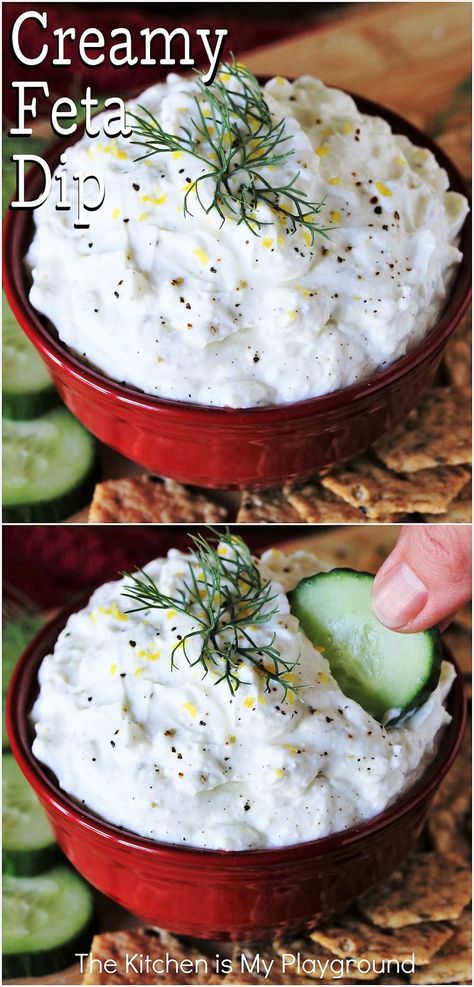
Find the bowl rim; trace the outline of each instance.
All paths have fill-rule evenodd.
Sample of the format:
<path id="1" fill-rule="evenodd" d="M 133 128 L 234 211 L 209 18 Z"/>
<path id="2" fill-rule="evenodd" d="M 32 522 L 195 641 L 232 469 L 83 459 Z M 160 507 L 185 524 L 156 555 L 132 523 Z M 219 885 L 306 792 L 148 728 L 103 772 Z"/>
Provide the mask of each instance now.
<path id="1" fill-rule="evenodd" d="M 452 765 L 459 751 L 465 730 L 467 715 L 467 701 L 459 668 L 448 647 L 443 641 L 443 657 L 454 665 L 456 674 L 447 699 L 451 720 L 439 742 L 437 751 L 419 779 L 393 804 L 373 817 L 347 829 L 321 838 L 286 846 L 244 850 L 209 849 L 151 840 L 104 820 L 92 811 L 81 807 L 51 780 L 53 773 L 34 756 L 31 747 L 31 727 L 28 722 L 28 714 L 32 706 L 32 694 L 37 686 L 37 674 L 42 660 L 52 649 L 69 616 L 82 608 L 90 597 L 89 593 L 85 597 L 62 609 L 42 627 L 23 652 L 16 664 L 8 690 L 6 709 L 7 730 L 12 752 L 24 775 L 40 797 L 58 813 L 83 830 L 120 847 L 145 853 L 164 862 L 180 860 L 192 866 L 224 866 L 233 871 L 247 866 L 294 863 L 321 856 L 343 848 L 356 846 L 366 838 L 384 830 L 432 795 Z"/>
<path id="2" fill-rule="evenodd" d="M 47 356 L 50 361 L 76 381 L 106 398 L 113 398 L 118 406 L 152 414 L 157 413 L 172 418 L 176 416 L 196 424 L 196 418 L 209 419 L 216 425 L 270 424 L 291 419 L 297 419 L 330 412 L 376 393 L 418 367 L 445 343 L 466 311 L 471 298 L 471 212 L 467 216 L 460 235 L 463 255 L 448 297 L 439 317 L 423 339 L 406 354 L 365 380 L 326 394 L 287 404 L 245 408 L 217 407 L 149 395 L 129 385 L 124 385 L 85 365 L 50 333 L 44 319 L 32 306 L 27 295 L 24 258 L 18 254 L 26 239 L 30 242 L 35 210 L 12 210 L 8 207 L 3 224 L 3 281 L 6 295 L 15 317 L 27 335 Z M 373 116 L 381 116 L 395 132 L 406 136 L 415 144 L 431 151 L 442 168 L 447 172 L 450 190 L 461 192 L 470 201 L 469 191 L 458 168 L 438 145 L 405 118 L 379 103 L 348 90 L 341 90 L 352 97 L 361 111 Z M 48 163 L 56 162 L 60 154 L 79 140 L 84 128 L 83 124 L 71 137 L 55 143 L 42 155 Z M 34 188 L 38 180 L 31 168 L 26 177 L 26 190 Z M 260 82 L 266 82 L 272 76 L 258 76 Z"/>

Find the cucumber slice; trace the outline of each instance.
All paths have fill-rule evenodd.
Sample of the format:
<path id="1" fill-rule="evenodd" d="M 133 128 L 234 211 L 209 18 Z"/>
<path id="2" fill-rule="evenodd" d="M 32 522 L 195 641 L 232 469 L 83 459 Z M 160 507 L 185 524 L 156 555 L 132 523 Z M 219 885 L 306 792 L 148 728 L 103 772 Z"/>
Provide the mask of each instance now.
<path id="1" fill-rule="evenodd" d="M 30 419 L 42 414 L 60 401 L 46 367 L 34 347 L 18 324 L 3 294 L 2 307 L 3 326 L 2 343 L 2 379 L 3 417 L 13 419 Z"/>
<path id="2" fill-rule="evenodd" d="M 76 960 L 75 953 L 88 951 L 93 930 L 94 903 L 90 887 L 70 867 L 60 866 L 35 877 L 16 877 L 6 874 L 3 880 L 3 972 L 5 979 L 47 975 L 73 964 Z"/>
<path id="3" fill-rule="evenodd" d="M 408 713 L 420 707 L 438 683 L 442 658 L 441 639 L 437 629 L 411 634 L 401 634 L 388 629 L 378 621 L 372 610 L 371 598 L 374 575 L 342 568 L 303 579 L 289 595 L 292 613 L 298 618 L 305 633 L 314 645 L 322 650 L 342 691 L 385 725 L 392 725 L 404 719 Z"/>
<path id="4" fill-rule="evenodd" d="M 60 407 L 32 421 L 3 421 L 3 516 L 5 521 L 59 521 L 84 506 L 92 494 L 96 476 L 96 452 L 95 441 L 89 432 L 64 408 Z"/>
<path id="5" fill-rule="evenodd" d="M 58 861 L 61 856 L 59 848 L 55 841 L 50 825 L 38 799 L 33 790 L 22 774 L 12 754 L 2 755 L 2 824 L 3 830 L 2 869 L 4 873 L 13 874 L 17 876 L 34 875 L 46 870 Z"/>
<path id="6" fill-rule="evenodd" d="M 2 634 L 3 638 L 2 645 L 2 749 L 9 749 L 9 743 L 5 723 L 5 704 L 8 687 L 15 665 L 23 650 L 44 622 L 43 618 L 38 614 L 26 610 L 18 611 L 18 616 L 2 620 Z"/>

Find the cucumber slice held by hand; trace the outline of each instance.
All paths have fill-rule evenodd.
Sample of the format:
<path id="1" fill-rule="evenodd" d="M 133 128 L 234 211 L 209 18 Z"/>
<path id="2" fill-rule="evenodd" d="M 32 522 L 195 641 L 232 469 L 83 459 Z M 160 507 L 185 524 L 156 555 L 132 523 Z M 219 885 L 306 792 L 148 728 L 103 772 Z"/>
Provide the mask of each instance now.
<path id="1" fill-rule="evenodd" d="M 13 874 L 17 876 L 33 875 L 44 871 L 57 862 L 61 856 L 59 848 L 55 840 L 47 818 L 35 793 L 21 772 L 12 754 L 2 755 L 2 824 L 3 834 L 2 857 L 2 869 L 4 873 Z"/>
<path id="2" fill-rule="evenodd" d="M 8 979 L 47 975 L 72 965 L 76 960 L 75 953 L 88 952 L 93 931 L 94 905 L 91 888 L 68 866 L 60 866 L 34 877 L 17 877 L 5 875 L 3 881 L 3 975 Z"/>
<path id="3" fill-rule="evenodd" d="M 368 712 L 385 725 L 393 725 L 421 706 L 438 683 L 442 656 L 440 635 L 437 629 L 412 634 L 400 633 L 390 630 L 379 622 L 372 610 L 371 599 L 374 576 L 368 573 L 345 569 L 336 569 L 303 579 L 289 595 L 291 611 L 299 620 L 303 630 L 314 646 L 322 651 L 330 666 L 331 672 L 344 694 L 356 701 Z"/>
<path id="4" fill-rule="evenodd" d="M 3 421 L 3 516 L 5 521 L 59 521 L 83 507 L 92 493 L 96 476 L 96 448 L 94 438 L 63 406 L 30 421 Z"/>
<path id="5" fill-rule="evenodd" d="M 47 369 L 33 345 L 19 326 L 4 296 L 2 306 L 2 383 L 3 417 L 11 419 L 30 419 L 42 414 L 60 401 Z"/>

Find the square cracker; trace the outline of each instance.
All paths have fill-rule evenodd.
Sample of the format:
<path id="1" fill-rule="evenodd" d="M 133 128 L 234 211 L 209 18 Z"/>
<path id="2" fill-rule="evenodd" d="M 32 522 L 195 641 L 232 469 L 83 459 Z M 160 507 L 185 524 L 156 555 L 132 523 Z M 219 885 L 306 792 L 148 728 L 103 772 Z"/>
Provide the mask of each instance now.
<path id="1" fill-rule="evenodd" d="M 87 971 L 82 981 L 83 985 L 120 984 L 131 984 L 150 985 L 154 984 L 173 985 L 207 984 L 214 972 L 213 960 L 204 956 L 193 947 L 180 942 L 168 933 L 158 929 L 134 929 L 102 934 L 93 938 L 89 959 L 86 963 Z M 182 973 L 170 968 L 169 972 L 159 973 L 154 971 L 139 973 L 127 967 L 127 956 L 130 960 L 136 953 L 165 962 L 167 955 L 178 962 L 188 958 L 196 963 L 198 959 L 207 958 L 207 973 L 204 968 L 204 964 L 199 965 L 196 973 Z M 106 973 L 102 966 L 108 958 L 116 962 L 117 973 Z M 89 973 L 89 962 L 92 959 L 101 960 L 101 965 L 95 964 Z"/>
<path id="2" fill-rule="evenodd" d="M 472 481 L 470 480 L 461 490 L 451 503 L 446 513 L 442 515 L 425 514 L 424 518 L 425 522 L 432 523 L 471 523 L 472 519 Z"/>
<path id="3" fill-rule="evenodd" d="M 138 476 L 106 481 L 96 486 L 89 514 L 89 523 L 140 523 L 218 522 L 226 519 L 228 515 L 226 508 L 214 502 L 201 491 L 160 477 L 143 474 Z"/>
<path id="4" fill-rule="evenodd" d="M 333 493 L 322 486 L 318 478 L 314 478 L 286 488 L 285 492 L 288 500 L 300 516 L 300 520 L 309 523 L 357 523 L 366 524 L 368 519 L 362 511 L 354 507 L 337 497 Z"/>
<path id="5" fill-rule="evenodd" d="M 431 812 L 435 809 L 441 807 L 448 809 L 454 817 L 465 813 L 471 803 L 471 768 L 472 760 L 471 755 L 472 729 L 469 721 L 462 742 L 460 751 L 448 773 L 441 783 L 435 795 Z"/>
<path id="6" fill-rule="evenodd" d="M 454 337 L 448 345 L 444 357 L 444 364 L 449 382 L 457 387 L 469 387 L 472 379 L 472 365 L 471 344 L 468 339 L 461 337 Z"/>
<path id="7" fill-rule="evenodd" d="M 472 380 L 472 310 L 464 318 L 448 342 L 443 359 L 443 366 L 449 383 L 457 387 L 470 387 Z"/>
<path id="8" fill-rule="evenodd" d="M 456 620 L 447 628 L 443 635 L 445 641 L 452 652 L 455 658 L 460 671 L 463 676 L 468 677 L 471 675 L 472 667 L 472 634 Z"/>
<path id="9" fill-rule="evenodd" d="M 469 867 L 453 862 L 447 869 L 445 858 L 435 853 L 419 853 L 412 854 L 400 869 L 394 872 L 386 882 L 372 891 L 359 902 L 360 911 L 377 926 L 394 929 L 426 921 L 458 919 L 471 898 L 471 876 Z"/>
<path id="10" fill-rule="evenodd" d="M 468 604 L 466 604 L 457 611 L 456 618 L 456 623 L 457 623 L 467 630 L 472 631 L 472 606 L 469 602 Z"/>
<path id="11" fill-rule="evenodd" d="M 471 418 L 471 393 L 468 388 L 436 387 L 427 392 L 405 419 L 374 445 L 376 455 L 391 469 L 398 473 L 410 473 L 441 465 L 457 465 L 470 463 L 472 459 Z"/>
<path id="12" fill-rule="evenodd" d="M 227 985 L 239 985 L 239 987 L 247 987 L 247 985 L 275 985 L 279 987 L 285 987 L 290 984 L 294 987 L 314 987 L 315 980 L 294 973 L 290 976 L 279 973 L 273 974 L 271 972 L 267 978 L 263 972 L 259 975 L 247 972 L 241 973 L 237 970 L 221 977 L 217 977 L 209 979 L 209 984 L 221 985 L 221 987 L 227 987 Z M 354 980 L 337 979 L 330 982 L 340 985 L 356 985 L 360 982 Z M 397 981 L 390 981 L 390 983 L 397 983 Z"/>
<path id="13" fill-rule="evenodd" d="M 306 961 L 314 964 L 314 972 L 310 972 L 310 966 L 307 965 L 307 971 L 310 978 L 307 982 L 314 984 L 315 980 L 324 983 L 341 983 L 339 979 L 335 980 L 334 975 L 335 971 L 330 962 L 336 960 L 336 964 L 341 965 L 341 960 L 335 957 L 333 952 L 314 942 L 309 938 L 297 938 L 290 941 L 275 941 L 274 947 L 281 957 L 285 954 L 299 955 L 302 964 Z M 359 970 L 352 966 L 345 976 L 351 975 L 347 982 L 359 983 L 363 981 L 373 981 L 381 975 L 373 970 Z M 302 982 L 297 972 L 293 972 L 293 979 L 298 985 Z M 297 966 L 290 968 L 296 971 Z"/>
<path id="14" fill-rule="evenodd" d="M 442 782 L 436 794 L 428 816 L 427 829 L 432 847 L 447 859 L 447 867 L 450 867 L 453 860 L 469 865 L 471 845 L 470 829 L 471 789 L 471 731 L 468 725 L 459 754 L 448 774 Z"/>
<path id="15" fill-rule="evenodd" d="M 310 934 L 312 939 L 339 957 L 344 958 L 363 959 L 372 962 L 384 959 L 407 961 L 415 954 L 417 964 L 427 964 L 453 934 L 453 929 L 441 922 L 424 922 L 394 930 L 382 930 L 357 917 L 347 914 L 330 924 L 316 929 Z"/>
<path id="16" fill-rule="evenodd" d="M 451 502 L 469 479 L 469 470 L 463 466 L 441 466 L 431 469 L 421 470 L 415 474 L 397 474 L 378 463 L 368 455 L 364 455 L 330 472 L 321 479 L 322 485 L 355 507 L 363 507 L 369 517 L 383 522 L 390 513 L 406 513 L 427 512 L 438 514 L 445 513 Z"/>
<path id="17" fill-rule="evenodd" d="M 432 810 L 428 818 L 427 831 L 432 845 L 445 860 L 448 869 L 457 863 L 470 868 L 471 854 L 470 818 L 468 813 L 454 817 L 448 808 L 440 807 Z"/>
<path id="18" fill-rule="evenodd" d="M 472 983 L 472 914 L 467 910 L 456 923 L 454 935 L 429 964 L 411 974 L 410 983 L 415 984 L 449 984 Z"/>
<path id="19" fill-rule="evenodd" d="M 236 520 L 239 523 L 301 523 L 302 519 L 296 510 L 288 501 L 282 490 L 276 488 L 253 492 L 247 491 L 242 492 L 240 505 Z"/>

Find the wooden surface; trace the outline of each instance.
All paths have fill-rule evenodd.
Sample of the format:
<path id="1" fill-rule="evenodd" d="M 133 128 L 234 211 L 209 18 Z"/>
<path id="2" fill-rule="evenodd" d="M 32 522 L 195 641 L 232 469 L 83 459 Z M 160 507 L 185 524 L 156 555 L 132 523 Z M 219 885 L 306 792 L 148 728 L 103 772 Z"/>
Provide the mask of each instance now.
<path id="1" fill-rule="evenodd" d="M 401 525 L 391 524 L 387 525 L 343 525 L 325 532 L 321 527 L 314 526 L 307 534 L 303 531 L 301 537 L 284 543 L 285 550 L 291 552 L 302 548 L 315 553 L 322 562 L 334 566 L 345 566 L 375 573 L 396 543 Z"/>
<path id="2" fill-rule="evenodd" d="M 379 101 L 417 123 L 427 121 L 450 102 L 453 90 L 470 75 L 471 4 L 460 2 L 431 3 L 410 2 L 406 3 L 358 3 L 336 22 L 330 22 L 327 27 L 268 46 L 243 58 L 250 69 L 256 73 L 312 74 L 333 85 L 354 90 L 367 97 Z"/>
<path id="3" fill-rule="evenodd" d="M 469 82 L 471 67 L 471 4 L 460 2 L 432 3 L 412 2 L 408 3 L 359 3 L 343 8 L 338 19 L 331 18 L 326 25 L 256 51 L 238 54 L 247 66 L 256 73 L 289 75 L 313 74 L 331 84 L 350 89 L 375 100 L 400 113 L 437 139 L 465 174 L 469 177 L 471 144 Z M 106 479 L 140 472 L 140 468 L 109 449 L 101 448 L 102 476 Z M 69 519 L 78 523 L 87 521 L 88 508 Z M 229 507 L 237 503 L 236 495 L 229 495 Z"/>

